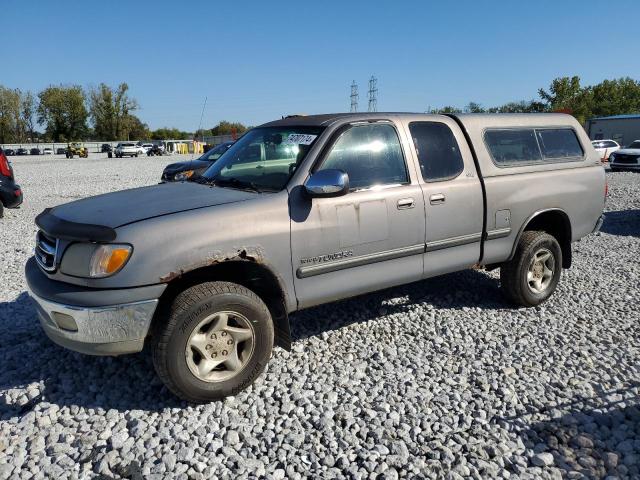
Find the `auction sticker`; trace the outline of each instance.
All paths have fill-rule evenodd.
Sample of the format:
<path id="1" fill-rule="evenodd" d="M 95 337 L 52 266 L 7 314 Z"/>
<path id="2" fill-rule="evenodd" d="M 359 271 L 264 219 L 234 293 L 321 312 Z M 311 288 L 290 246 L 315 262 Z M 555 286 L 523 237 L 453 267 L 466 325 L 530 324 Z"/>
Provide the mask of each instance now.
<path id="1" fill-rule="evenodd" d="M 305 134 L 289 134 L 286 140 L 285 144 L 290 144 L 309 145 L 316 139 L 317 135 Z"/>

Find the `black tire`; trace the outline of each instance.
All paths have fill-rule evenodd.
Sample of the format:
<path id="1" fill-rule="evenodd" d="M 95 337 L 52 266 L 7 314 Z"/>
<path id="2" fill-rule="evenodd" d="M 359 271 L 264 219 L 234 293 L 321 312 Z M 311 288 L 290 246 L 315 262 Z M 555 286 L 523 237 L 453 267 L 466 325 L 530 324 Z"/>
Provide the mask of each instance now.
<path id="1" fill-rule="evenodd" d="M 136 159 L 138 157 L 138 153 L 136 153 L 135 155 Z"/>
<path id="2" fill-rule="evenodd" d="M 508 299 L 515 304 L 527 307 L 539 305 L 550 297 L 555 290 L 561 275 L 562 265 L 562 251 L 560 245 L 554 237 L 542 231 L 524 231 L 517 246 L 514 258 L 501 266 L 500 273 L 501 288 Z M 553 262 L 552 274 L 545 283 L 544 277 L 540 281 L 544 289 L 537 291 L 535 286 L 530 284 L 528 277 L 530 269 L 534 269 L 534 279 L 530 280 L 535 283 L 536 275 L 544 275 L 542 269 L 551 265 L 547 259 L 540 267 L 540 261 L 534 266 L 534 255 L 549 251 Z"/>
<path id="3" fill-rule="evenodd" d="M 230 395 L 235 395 L 253 383 L 264 369 L 270 358 L 274 339 L 273 323 L 268 309 L 261 299 L 245 287 L 230 282 L 208 282 L 193 286 L 178 294 L 170 306 L 161 312 L 154 325 L 152 341 L 153 362 L 158 375 L 170 391 L 182 399 L 196 403 L 204 403 L 218 400 Z M 204 381 L 196 376 L 190 369 L 185 354 L 188 342 L 195 329 L 210 315 L 226 311 L 238 312 L 249 320 L 253 334 L 253 347 L 242 368 L 230 378 L 213 382 Z"/>
<path id="4" fill-rule="evenodd" d="M 4 212 L 4 207 L 2 203 L 0 201 L 0 218 L 3 218 Z"/>

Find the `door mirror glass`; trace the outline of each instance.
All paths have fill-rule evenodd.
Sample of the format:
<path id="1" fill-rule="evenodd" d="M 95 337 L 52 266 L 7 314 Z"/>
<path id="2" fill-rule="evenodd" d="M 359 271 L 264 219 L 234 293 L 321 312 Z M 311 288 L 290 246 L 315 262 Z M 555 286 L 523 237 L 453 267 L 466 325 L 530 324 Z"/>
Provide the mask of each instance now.
<path id="1" fill-rule="evenodd" d="M 312 197 L 335 197 L 345 195 L 349 190 L 349 179 L 347 173 L 341 170 L 335 169 L 325 169 L 312 174 L 305 183 L 304 187 L 308 195 Z"/>

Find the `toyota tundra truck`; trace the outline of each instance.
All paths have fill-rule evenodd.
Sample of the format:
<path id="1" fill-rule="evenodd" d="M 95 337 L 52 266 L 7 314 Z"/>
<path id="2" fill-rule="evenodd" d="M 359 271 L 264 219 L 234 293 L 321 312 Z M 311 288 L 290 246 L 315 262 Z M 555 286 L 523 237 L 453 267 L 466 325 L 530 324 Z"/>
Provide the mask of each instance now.
<path id="1" fill-rule="evenodd" d="M 190 181 L 160 184 L 91 197 L 44 210 L 37 218 L 36 254 L 26 263 L 27 283 L 45 333 L 58 345 L 86 354 L 117 355 L 138 352 L 148 343 L 157 374 L 171 391 L 190 402 L 207 402 L 240 392 L 261 374 L 275 345 L 290 349 L 289 315 L 295 311 L 468 268 L 500 269 L 500 286 L 510 304 L 531 308 L 549 299 L 572 260 L 572 243 L 599 229 L 606 193 L 605 174 L 599 157 L 581 126 L 572 116 L 561 114 L 485 114 L 451 115 L 356 113 L 287 117 L 249 130 L 203 174 Z"/>

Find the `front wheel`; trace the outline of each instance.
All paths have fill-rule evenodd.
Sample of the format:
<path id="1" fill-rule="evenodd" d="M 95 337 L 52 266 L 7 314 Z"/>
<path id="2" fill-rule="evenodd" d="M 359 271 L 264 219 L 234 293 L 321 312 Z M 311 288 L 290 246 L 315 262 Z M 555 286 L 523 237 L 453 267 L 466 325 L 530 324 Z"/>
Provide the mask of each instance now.
<path id="1" fill-rule="evenodd" d="M 171 306 L 158 318 L 153 337 L 153 360 L 157 374 L 169 389 L 179 397 L 194 403 L 204 403 L 234 395 L 252 384 L 265 367 L 270 357 L 274 339 L 273 323 L 268 309 L 262 300 L 251 291 L 242 286 L 226 282 L 208 282 L 191 287 L 177 295 Z"/>
<path id="2" fill-rule="evenodd" d="M 529 307 L 539 305 L 550 297 L 555 290 L 561 274 L 562 264 L 562 251 L 557 241 L 553 236 L 541 231 L 525 231 L 519 241 L 514 258 L 501 266 L 500 273 L 501 288 L 509 300 L 518 305 Z"/>

